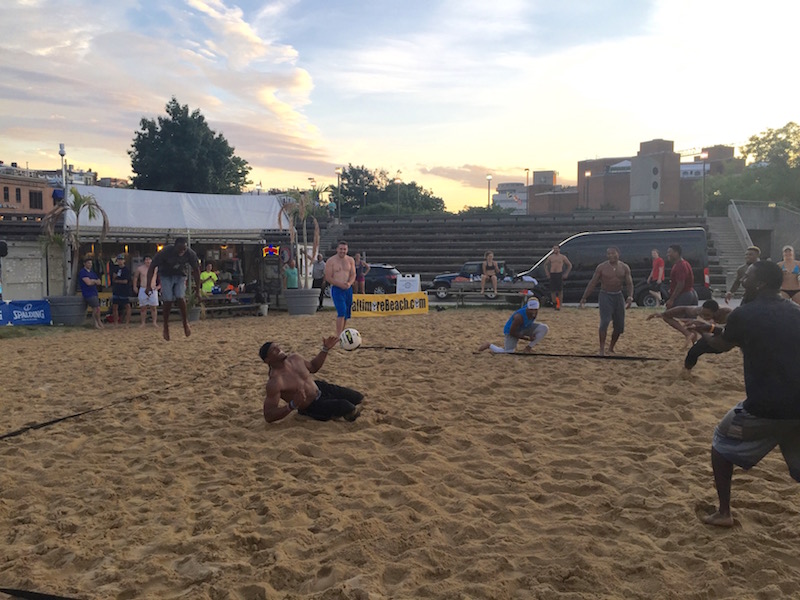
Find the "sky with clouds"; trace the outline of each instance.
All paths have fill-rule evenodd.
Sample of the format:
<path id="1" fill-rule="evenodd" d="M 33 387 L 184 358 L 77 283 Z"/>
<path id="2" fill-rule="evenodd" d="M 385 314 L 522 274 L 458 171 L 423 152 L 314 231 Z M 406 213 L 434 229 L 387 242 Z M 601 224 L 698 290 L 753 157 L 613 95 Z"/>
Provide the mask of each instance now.
<path id="1" fill-rule="evenodd" d="M 560 183 L 575 183 L 579 159 L 634 155 L 642 141 L 658 138 L 674 140 L 676 150 L 746 142 L 750 136 L 800 119 L 800 85 L 795 69 L 800 3 L 778 0 L 560 0 L 370 0 L 116 0 L 102 3 L 88 0 L 7 0 L 0 11 L 0 160 L 43 169 L 59 168 L 58 143 L 65 143 L 70 164 L 115 178 L 131 176 L 128 151 L 141 119 L 162 116 L 171 96 L 201 113 L 253 168 L 250 178 L 268 188 L 304 187 L 313 176 L 319 184 L 336 183 L 335 166 L 351 164 L 381 169 L 433 191 L 453 211 L 487 202 L 486 173 L 493 174 L 492 184 L 525 180 L 525 170 L 558 170 Z"/>

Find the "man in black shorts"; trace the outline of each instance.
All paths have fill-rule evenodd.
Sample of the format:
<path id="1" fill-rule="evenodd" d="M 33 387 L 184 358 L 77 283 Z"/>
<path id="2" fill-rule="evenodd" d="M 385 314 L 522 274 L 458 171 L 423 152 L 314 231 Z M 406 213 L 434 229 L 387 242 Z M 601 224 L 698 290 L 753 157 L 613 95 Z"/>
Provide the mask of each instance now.
<path id="1" fill-rule="evenodd" d="M 323 339 L 321 351 L 310 362 L 297 353 L 286 354 L 277 343 L 267 342 L 259 349 L 260 359 L 269 366 L 269 378 L 266 385 L 266 395 L 263 407 L 264 418 L 269 423 L 285 418 L 295 410 L 300 414 L 322 421 L 340 417 L 353 422 L 359 415 L 364 394 L 348 388 L 331 384 L 322 380 L 315 380 L 312 375 L 320 370 L 330 350 L 334 349 L 338 342 L 338 337 L 332 336 Z"/>
<path id="2" fill-rule="evenodd" d="M 563 300 L 563 280 L 567 278 L 572 268 L 572 264 L 566 256 L 560 253 L 560 245 L 556 244 L 552 246 L 552 251 L 545 261 L 544 266 L 545 272 L 549 278 L 549 284 L 552 304 L 555 309 L 559 311 Z"/>
<path id="3" fill-rule="evenodd" d="M 735 525 L 730 508 L 730 499 L 733 468 L 738 466 L 746 470 L 756 465 L 776 446 L 780 447 L 792 478 L 800 483 L 800 370 L 797 366 L 797 357 L 800 353 L 800 306 L 779 296 L 783 276 L 780 267 L 771 262 L 763 261 L 752 264 L 743 280 L 744 289 L 754 295 L 753 300 L 731 312 L 724 327 L 696 320 L 690 327 L 701 333 L 712 346 L 724 352 L 738 345 L 742 350 L 746 399 L 728 412 L 715 428 L 711 453 L 715 484 L 719 501 L 719 510 L 703 520 L 710 525 L 729 527 Z"/>

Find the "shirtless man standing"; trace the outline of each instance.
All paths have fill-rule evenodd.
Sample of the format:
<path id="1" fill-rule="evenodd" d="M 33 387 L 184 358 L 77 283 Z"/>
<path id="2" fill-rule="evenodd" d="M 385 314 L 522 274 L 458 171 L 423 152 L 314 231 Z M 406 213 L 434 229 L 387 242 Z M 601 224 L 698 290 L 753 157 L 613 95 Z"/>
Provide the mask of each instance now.
<path id="1" fill-rule="evenodd" d="M 337 253 L 325 263 L 325 281 L 331 285 L 331 297 L 337 312 L 336 326 L 338 337 L 346 327 L 346 322 L 351 316 L 351 309 L 353 297 L 353 291 L 352 287 L 356 278 L 355 260 L 347 255 L 348 245 L 346 241 L 340 241 L 337 246 Z"/>
<path id="2" fill-rule="evenodd" d="M 323 422 L 340 416 L 349 421 L 354 421 L 360 414 L 360 405 L 364 394 L 348 388 L 334 385 L 322 380 L 315 380 L 312 375 L 320 370 L 330 350 L 335 349 L 339 338 L 332 336 L 324 339 L 321 350 L 313 360 L 308 361 L 296 353 L 288 354 L 282 351 L 277 343 L 267 342 L 259 349 L 259 356 L 269 367 L 269 378 L 266 385 L 266 395 L 263 407 L 264 418 L 269 423 L 285 418 L 295 410 L 302 414 Z M 282 398 L 285 404 L 279 404 Z"/>
<path id="3" fill-rule="evenodd" d="M 624 331 L 625 311 L 632 304 L 633 285 L 631 273 L 629 266 L 619 260 L 619 250 L 615 247 L 609 247 L 607 251 L 607 261 L 599 264 L 580 301 L 581 309 L 585 306 L 587 298 L 599 282 L 601 287 L 598 301 L 600 312 L 599 341 L 600 347 L 599 355 L 604 356 L 607 331 L 609 323 L 613 321 L 613 331 L 607 353 L 612 354 L 619 337 Z M 627 298 L 623 298 L 623 282 L 628 291 Z"/>
<path id="4" fill-rule="evenodd" d="M 150 287 L 152 291 L 148 294 L 146 291 L 147 287 L 147 275 L 152 259 L 149 255 L 145 255 L 143 264 L 137 267 L 133 280 L 133 285 L 134 293 L 137 294 L 140 310 L 141 327 L 145 327 L 147 310 L 150 310 L 153 327 L 157 327 L 158 291 L 160 287 L 157 283 L 157 268 L 155 271 Z"/>
<path id="5" fill-rule="evenodd" d="M 561 305 L 563 301 L 563 280 L 567 278 L 572 268 L 572 265 L 568 258 L 560 253 L 560 246 L 557 244 L 552 247 L 552 251 L 545 261 L 544 267 L 545 271 L 549 278 L 551 297 L 552 303 L 556 310 L 560 310 Z"/>

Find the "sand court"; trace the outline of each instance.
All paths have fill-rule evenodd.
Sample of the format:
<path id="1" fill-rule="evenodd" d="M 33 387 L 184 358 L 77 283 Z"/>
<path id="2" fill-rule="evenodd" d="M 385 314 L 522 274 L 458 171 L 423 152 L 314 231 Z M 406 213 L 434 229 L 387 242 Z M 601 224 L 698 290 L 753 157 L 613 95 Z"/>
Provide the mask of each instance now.
<path id="1" fill-rule="evenodd" d="M 360 330 L 366 345 L 416 349 L 332 351 L 318 377 L 365 393 L 364 410 L 357 422 L 318 422 L 296 415 L 268 425 L 261 414 L 267 370 L 256 355 L 262 342 L 272 340 L 311 359 L 334 328 L 333 312 L 306 317 L 271 314 L 196 323 L 191 337 L 164 342 L 158 329 L 130 327 L 51 332 L 0 340 L 3 379 L 0 403 L 0 434 L 91 409 L 101 409 L 0 441 L 0 586 L 99 600 L 141 598 L 378 600 L 414 598 L 557 599 L 622 598 L 781 598 L 795 596 L 800 575 L 800 492 L 777 451 L 750 472 L 734 471 L 732 508 L 739 525 L 729 531 L 704 526 L 699 520 L 717 506 L 708 454 L 714 425 L 744 394 L 740 352 L 702 356 L 689 378 L 682 378 L 683 340 L 659 320 L 644 322 L 649 310 L 630 310 L 617 353 L 670 359 L 663 361 L 615 361 L 574 357 L 473 354 L 482 340 L 499 340 L 510 310 L 454 309 L 419 316 L 353 319 L 347 324 Z M 554 354 L 594 353 L 597 348 L 597 309 L 540 310 L 551 332 L 533 351 Z"/>

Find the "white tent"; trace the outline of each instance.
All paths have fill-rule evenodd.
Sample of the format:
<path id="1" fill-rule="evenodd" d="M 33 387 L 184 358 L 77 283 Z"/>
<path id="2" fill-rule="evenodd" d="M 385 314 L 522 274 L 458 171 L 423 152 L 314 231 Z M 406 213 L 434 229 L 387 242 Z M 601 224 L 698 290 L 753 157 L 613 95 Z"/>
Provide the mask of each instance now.
<path id="1" fill-rule="evenodd" d="M 227 195 L 195 194 L 86 186 L 80 186 L 80 194 L 91 194 L 107 214 L 111 230 L 109 237 L 139 239 L 163 238 L 165 234 L 172 233 L 172 237 L 189 234 L 194 238 L 217 238 L 250 240 L 263 238 L 265 233 L 280 231 L 283 220 L 283 231 L 288 231 L 289 224 L 285 216 L 280 215 L 282 197 L 270 195 Z M 95 238 L 102 224 L 102 219 L 90 219 L 84 210 L 80 217 L 81 238 Z M 66 227 L 75 227 L 75 213 L 67 212 L 65 223 Z"/>

